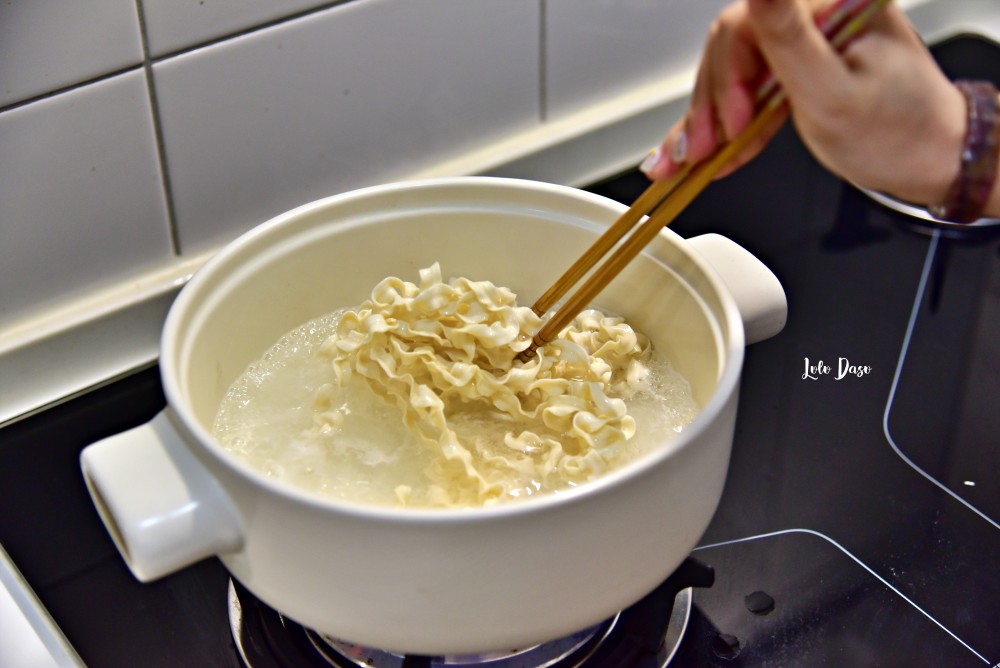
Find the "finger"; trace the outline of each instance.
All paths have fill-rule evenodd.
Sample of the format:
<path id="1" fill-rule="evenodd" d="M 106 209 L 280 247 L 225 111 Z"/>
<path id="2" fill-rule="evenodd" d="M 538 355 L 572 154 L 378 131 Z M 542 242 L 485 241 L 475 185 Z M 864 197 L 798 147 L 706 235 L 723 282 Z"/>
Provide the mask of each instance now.
<path id="1" fill-rule="evenodd" d="M 896 3 L 890 2 L 869 19 L 863 32 L 873 35 L 881 35 L 884 39 L 867 39 L 857 38 L 850 41 L 843 49 L 841 55 L 850 70 L 855 72 L 864 68 L 866 63 L 870 58 L 874 63 L 882 59 L 881 51 L 891 44 L 909 44 L 918 51 L 924 48 L 923 41 L 919 34 L 913 27 L 905 13 Z"/>
<path id="2" fill-rule="evenodd" d="M 785 106 L 782 111 L 764 127 L 754 140 L 717 173 L 715 178 L 720 179 L 730 174 L 749 162 L 761 153 L 774 136 L 781 128 L 787 119 L 789 110 Z"/>
<path id="3" fill-rule="evenodd" d="M 748 0 L 749 19 L 767 63 L 793 101 L 798 98 L 821 101 L 837 94 L 839 84 L 848 73 L 845 64 L 816 25 L 809 6 L 798 0 Z"/>
<path id="4" fill-rule="evenodd" d="M 717 114 L 713 92 L 712 78 L 716 69 L 714 63 L 717 58 L 717 51 L 711 47 L 716 38 L 709 36 L 709 42 L 699 67 L 688 110 L 684 119 L 683 134 L 677 138 L 684 143 L 680 145 L 684 150 L 678 150 L 678 143 L 673 145 L 672 156 L 675 162 L 686 162 L 697 163 L 713 153 L 717 147 L 720 138 L 717 129 Z"/>
<path id="5" fill-rule="evenodd" d="M 720 45 L 716 56 L 710 63 L 712 73 L 710 77 L 712 104 L 722 140 L 729 141 L 736 137 L 751 120 L 755 109 L 755 90 L 768 69 L 756 45 L 756 39 L 746 20 L 745 12 L 733 18 L 736 22 L 731 29 L 731 37 Z"/>
<path id="6" fill-rule="evenodd" d="M 675 124 L 668 133 L 662 144 L 649 154 L 640 167 L 647 177 L 654 181 L 665 180 L 679 171 L 686 161 L 678 155 L 677 145 L 685 140 L 685 123 L 683 119 Z M 785 106 L 768 125 L 764 127 L 751 143 L 716 174 L 715 179 L 722 178 L 732 173 L 755 158 L 766 146 L 787 120 L 789 110 Z"/>
<path id="7" fill-rule="evenodd" d="M 639 169 L 651 180 L 658 181 L 666 179 L 679 171 L 684 161 L 684 155 L 678 160 L 673 157 L 677 152 L 677 148 L 685 142 L 684 119 L 675 124 L 668 133 L 662 143 L 651 151 L 640 164 Z"/>
<path id="8" fill-rule="evenodd" d="M 708 64 L 710 60 L 711 37 L 696 74 L 695 83 L 685 116 L 671 128 L 661 145 L 652 151 L 640 165 L 640 169 L 652 180 L 662 180 L 671 176 L 689 162 L 698 162 L 714 152 L 717 145 L 716 116 L 712 103 L 710 82 L 711 70 Z"/>
<path id="9" fill-rule="evenodd" d="M 658 180 L 669 177 L 686 164 L 698 163 L 710 156 L 724 143 L 736 137 L 751 122 L 755 108 L 755 91 L 768 68 L 756 46 L 756 38 L 748 21 L 745 3 L 733 3 L 720 13 L 709 32 L 687 111 L 683 119 L 670 130 L 662 144 L 643 161 L 641 168 L 651 179 Z"/>

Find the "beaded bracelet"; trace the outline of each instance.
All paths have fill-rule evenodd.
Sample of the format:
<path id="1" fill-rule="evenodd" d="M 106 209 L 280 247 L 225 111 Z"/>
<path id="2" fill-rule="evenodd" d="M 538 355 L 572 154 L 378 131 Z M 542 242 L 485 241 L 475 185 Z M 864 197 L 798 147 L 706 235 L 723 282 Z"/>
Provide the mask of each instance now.
<path id="1" fill-rule="evenodd" d="M 968 123 L 961 157 L 959 173 L 950 187 L 943 203 L 929 208 L 929 212 L 939 220 L 961 223 L 973 222 L 980 217 L 987 202 L 997 175 L 998 160 L 1000 153 L 1000 107 L 997 88 L 988 81 L 957 81 L 956 86 L 967 99 L 967 117 Z"/>

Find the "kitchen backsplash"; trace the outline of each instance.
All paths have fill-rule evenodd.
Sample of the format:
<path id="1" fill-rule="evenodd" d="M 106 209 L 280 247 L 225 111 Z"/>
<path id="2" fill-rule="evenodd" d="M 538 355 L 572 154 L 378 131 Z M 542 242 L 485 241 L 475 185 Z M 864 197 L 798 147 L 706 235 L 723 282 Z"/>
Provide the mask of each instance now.
<path id="1" fill-rule="evenodd" d="M 362 186 L 393 180 L 571 112 L 583 104 L 685 65 L 696 53 L 704 28 L 722 2 L 533 0 L 358 0 L 339 2 L 248 0 L 12 0 L 0 6 L 0 132 L 2 223 L 0 241 L 0 329 L 94 290 L 171 262 L 174 257 L 205 252 L 276 214 L 313 199 Z"/>
<path id="2" fill-rule="evenodd" d="M 0 423 L 16 409 L 2 410 L 20 390 L 9 380 L 29 378 L 70 357 L 74 340 L 63 335 L 113 314 L 114 328 L 89 330 L 109 360 L 126 345 L 109 341 L 112 332 L 133 327 L 144 340 L 159 328 L 163 307 L 188 274 L 215 249 L 242 232 L 297 205 L 346 190 L 405 178 L 476 173 L 538 178 L 577 185 L 607 169 L 636 162 L 680 112 L 707 26 L 725 0 L 353 0 L 341 2 L 251 0 L 8 0 L 0 5 L 0 256 Z M 970 15 L 995 8 L 996 0 L 945 0 Z M 151 299 L 160 305 L 133 322 L 118 316 Z M 145 344 L 119 367 L 149 354 Z M 907 6 L 933 6 L 933 0 L 913 0 Z"/>

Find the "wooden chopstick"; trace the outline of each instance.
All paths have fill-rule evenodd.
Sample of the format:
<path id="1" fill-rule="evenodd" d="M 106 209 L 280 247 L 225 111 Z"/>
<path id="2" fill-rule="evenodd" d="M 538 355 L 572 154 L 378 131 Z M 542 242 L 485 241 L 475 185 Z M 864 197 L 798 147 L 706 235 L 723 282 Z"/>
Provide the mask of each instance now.
<path id="1" fill-rule="evenodd" d="M 666 180 L 652 183 L 613 224 L 573 264 L 531 307 L 537 315 L 544 315 L 572 287 L 643 217 L 659 204 L 691 171 L 691 165 L 686 165 L 683 169 Z M 850 21 L 864 12 L 865 6 L 870 4 L 869 0 L 839 0 L 817 17 L 817 24 L 831 42 L 837 39 L 839 32 Z M 773 75 L 768 75 L 757 89 L 755 98 L 758 105 L 762 104 L 778 90 L 778 83 Z"/>
<path id="2" fill-rule="evenodd" d="M 652 183 L 633 203 L 574 263 L 533 305 L 532 310 L 541 317 L 574 285 L 643 217 L 661 203 L 664 199 L 690 172 L 690 166 L 686 166 L 683 170 L 662 181 Z"/>
<path id="3" fill-rule="evenodd" d="M 605 255 L 627 233 L 644 217 L 649 216 L 556 312 L 548 319 L 534 336 L 531 344 L 517 356 L 522 361 L 528 361 L 538 347 L 554 339 L 597 295 L 659 232 L 664 226 L 669 225 L 733 158 L 750 145 L 778 116 L 786 107 L 786 97 L 773 77 L 767 77 L 757 91 L 757 111 L 750 123 L 739 135 L 697 166 L 688 165 L 669 179 L 651 184 L 615 222 L 531 307 L 537 315 L 543 315 Z M 833 46 L 840 49 L 848 43 L 877 11 L 892 0 L 838 0 L 817 22 Z"/>
<path id="4" fill-rule="evenodd" d="M 761 113 L 757 114 L 744 131 L 705 162 L 689 172 L 688 178 L 684 179 L 629 238 L 592 274 L 577 291 L 570 295 L 557 312 L 548 318 L 533 338 L 532 345 L 518 356 L 523 361 L 527 361 L 538 347 L 554 339 L 634 257 L 702 191 L 713 179 L 716 173 L 758 136 L 783 108 L 785 99 L 781 94 L 774 97 Z"/>
<path id="5" fill-rule="evenodd" d="M 652 183 L 597 241 L 536 301 L 532 308 L 541 317 L 602 257 L 643 217 L 659 204 L 691 172 L 691 165 L 686 165 L 683 169 L 664 181 Z M 864 11 L 866 6 L 871 4 L 869 0 L 840 0 L 819 15 L 817 23 L 823 33 L 833 42 L 848 22 Z M 768 75 L 758 88 L 756 98 L 757 104 L 763 104 L 767 98 L 776 93 L 778 85 L 773 75 Z"/>

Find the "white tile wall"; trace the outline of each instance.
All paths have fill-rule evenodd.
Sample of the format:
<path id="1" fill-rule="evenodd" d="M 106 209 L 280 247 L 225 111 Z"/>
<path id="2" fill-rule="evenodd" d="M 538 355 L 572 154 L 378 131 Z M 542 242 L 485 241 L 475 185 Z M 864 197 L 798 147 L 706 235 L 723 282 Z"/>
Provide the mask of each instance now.
<path id="1" fill-rule="evenodd" d="M 580 184 L 634 164 L 679 112 L 710 20 L 727 0 L 149 0 L 1 0 L 0 5 L 0 330 L 0 421 L 154 358 L 158 326 L 177 287 L 222 241 L 280 212 L 333 192 L 408 176 L 492 173 Z M 911 10 L 921 33 L 939 38 L 960 29 L 999 34 L 997 0 L 896 0 Z M 23 379 L 5 398 L 9 376 Z"/>
<path id="2" fill-rule="evenodd" d="M 0 264 L 0 335 L 4 325 L 59 301 L 79 296 L 170 258 L 172 252 L 147 90 L 142 71 L 134 71 L 0 113 Z"/>
<path id="3" fill-rule="evenodd" d="M 538 6 L 536 0 L 499 0 L 471 3 L 464 0 L 424 0 L 418 3 L 393 0 L 364 0 L 346 4 L 153 64 L 163 126 L 163 136 L 182 253 L 195 251 L 228 238 L 289 208 L 336 192 L 382 182 L 538 122 Z"/>
<path id="4" fill-rule="evenodd" d="M 23 100 L 108 73 L 139 64 L 143 58 L 135 0 L 89 0 L 82 2 L 59 0 L 4 0 L 0 5 L 0 106 Z"/>
<path id="5" fill-rule="evenodd" d="M 143 10 L 150 56 L 156 57 L 206 41 L 237 33 L 255 26 L 319 6 L 333 4 L 330 0 L 285 0 L 278 2 L 271 0 L 140 0 Z"/>
<path id="6" fill-rule="evenodd" d="M 697 63 L 711 20 L 730 0 L 550 0 L 546 0 L 545 60 L 546 64 L 547 117 L 552 120 L 571 113 L 584 105 L 596 103 L 640 85 L 689 69 Z"/>

